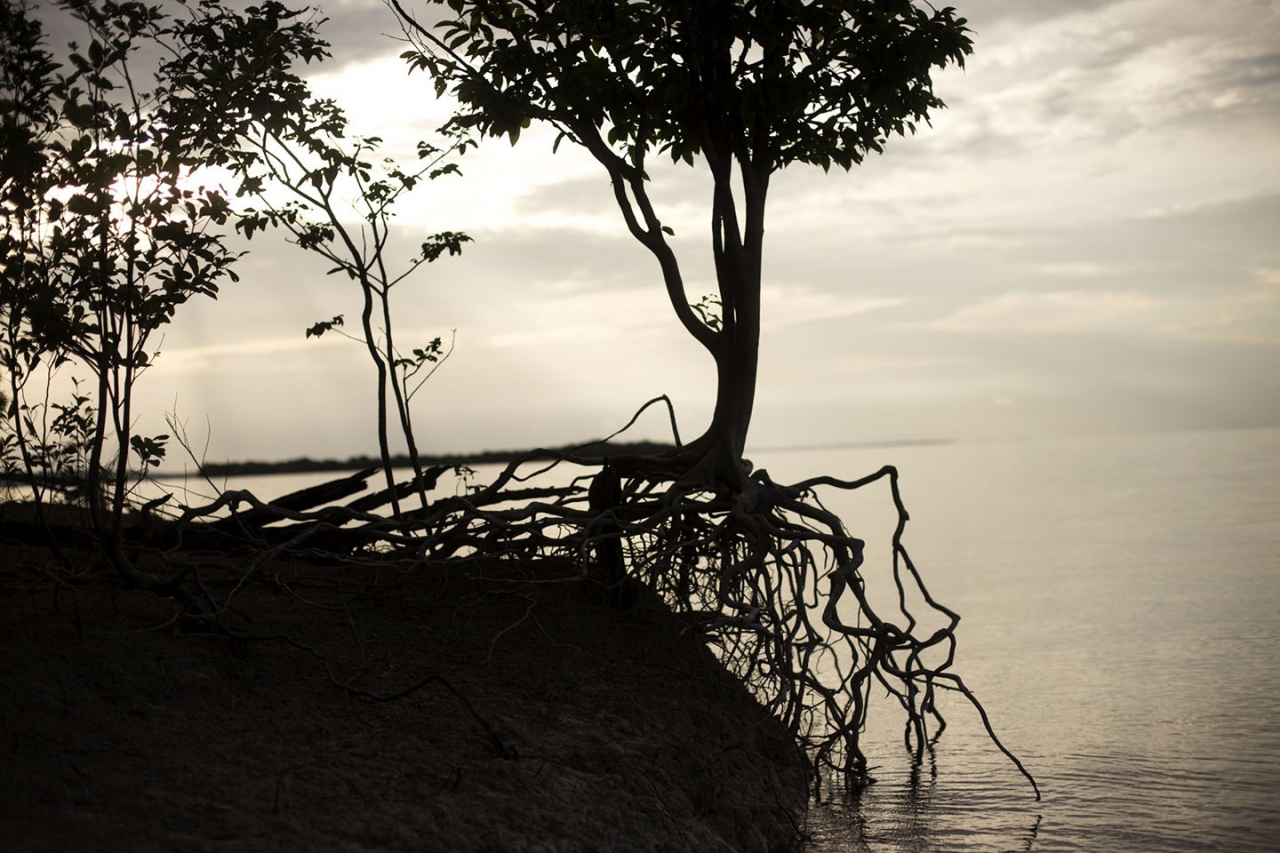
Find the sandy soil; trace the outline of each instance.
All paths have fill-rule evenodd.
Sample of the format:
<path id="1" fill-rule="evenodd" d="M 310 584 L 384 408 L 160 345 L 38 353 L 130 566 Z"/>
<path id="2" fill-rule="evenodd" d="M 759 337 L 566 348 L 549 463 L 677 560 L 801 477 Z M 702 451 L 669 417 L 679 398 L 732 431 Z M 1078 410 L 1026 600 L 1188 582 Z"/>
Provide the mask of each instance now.
<path id="1" fill-rule="evenodd" d="M 0 549 L 0 851 L 767 851 L 790 847 L 805 800 L 803 769 L 786 732 L 720 669 L 709 652 L 652 599 L 621 615 L 580 582 L 563 583 L 564 567 L 496 562 L 413 568 L 383 563 L 325 566 L 276 558 L 234 593 L 224 619 L 235 632 L 260 638 L 238 641 L 176 624 L 172 602 L 98 582 L 56 586 L 43 576 L 44 555 L 11 547 Z M 189 554 L 214 600 L 224 600 L 242 577 L 247 558 Z"/>

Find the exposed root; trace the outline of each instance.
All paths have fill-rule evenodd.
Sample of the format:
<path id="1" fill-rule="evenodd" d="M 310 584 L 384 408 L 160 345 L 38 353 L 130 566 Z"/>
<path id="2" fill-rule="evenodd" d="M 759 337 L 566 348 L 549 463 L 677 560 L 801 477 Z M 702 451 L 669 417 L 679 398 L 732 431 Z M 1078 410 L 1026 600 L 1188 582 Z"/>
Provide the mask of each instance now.
<path id="1" fill-rule="evenodd" d="M 868 765 L 858 739 L 866 723 L 872 686 L 877 684 L 898 702 L 906 717 L 904 739 L 917 764 L 947 724 L 934 704 L 939 690 L 958 691 L 975 707 L 991 740 L 1040 794 L 1032 776 L 998 739 L 980 702 L 952 670 L 960 615 L 934 600 L 902 542 L 908 515 L 892 465 L 855 481 L 823 476 L 783 486 L 744 463 L 735 482 L 689 478 L 689 455 L 679 449 L 668 457 L 619 458 L 607 463 L 568 455 L 558 464 L 585 470 L 560 487 L 519 488 L 535 475 L 521 475 L 522 461 L 511 463 L 490 486 L 469 495 L 439 500 L 424 516 L 423 556 L 449 557 L 474 553 L 518 559 L 572 558 L 581 565 L 581 577 L 609 588 L 614 605 L 624 609 L 627 597 L 615 595 L 621 582 L 609 568 L 623 551 L 628 576 L 642 582 L 707 638 L 729 670 L 752 689 L 759 700 L 788 725 L 815 762 L 816 779 L 832 771 L 856 786 L 868 781 Z M 886 610 L 872 602 L 863 573 L 864 541 L 851 535 L 817 497 L 817 487 L 855 491 L 886 480 L 898 515 L 892 538 L 892 579 L 897 591 L 897 605 Z M 618 499 L 604 507 L 598 495 L 616 490 Z M 926 633 L 921 623 L 944 623 Z"/>
<path id="2" fill-rule="evenodd" d="M 359 559 L 362 552 L 389 551 L 437 561 L 469 557 L 508 558 L 530 566 L 576 564 L 578 575 L 530 576 L 527 583 L 593 582 L 616 609 L 628 610 L 637 594 L 656 593 L 715 649 L 724 665 L 788 726 L 813 761 L 815 779 L 836 776 L 857 787 L 869 781 L 867 760 L 860 743 L 875 685 L 895 699 L 905 716 L 904 741 L 917 767 L 947 724 L 935 706 L 939 690 L 959 692 L 975 707 L 991 740 L 1040 794 L 1030 773 L 998 739 L 980 702 L 952 669 L 959 616 L 933 598 L 902 542 L 908 515 L 892 465 L 854 481 L 822 476 L 783 486 L 742 460 L 727 476 L 719 463 L 704 466 L 700 460 L 724 458 L 723 450 L 704 440 L 683 446 L 665 455 L 599 458 L 587 448 L 541 464 L 534 455 L 510 463 L 489 485 L 438 500 L 424 509 L 390 519 L 348 506 L 308 510 L 263 503 L 247 492 L 227 492 L 207 507 L 186 509 L 176 524 L 177 541 L 193 534 L 192 522 L 242 502 L 254 509 L 235 518 L 283 525 L 242 531 L 263 548 L 245 578 L 276 554 L 319 550 L 337 559 Z M 873 601 L 864 572 L 864 541 L 852 535 L 816 495 L 819 487 L 851 492 L 882 482 L 887 484 L 898 516 L 892 538 L 892 576 L 897 602 Z M 235 589 L 223 601 L 179 599 L 193 616 L 217 622 Z M 184 570 L 169 580 L 173 587 L 187 577 Z M 213 526 L 224 532 L 236 521 L 222 521 Z"/>

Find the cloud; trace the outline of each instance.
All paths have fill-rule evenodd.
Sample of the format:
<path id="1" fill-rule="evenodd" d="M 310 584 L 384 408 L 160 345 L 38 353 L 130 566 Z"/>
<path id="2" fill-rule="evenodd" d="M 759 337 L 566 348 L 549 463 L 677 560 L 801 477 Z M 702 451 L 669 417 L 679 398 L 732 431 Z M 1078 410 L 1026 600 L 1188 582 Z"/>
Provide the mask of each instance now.
<path id="1" fill-rule="evenodd" d="M 1245 102 L 1274 104 L 1280 96 L 1274 87 L 1280 55 L 1280 14 L 1250 0 L 1235 0 L 1209 5 L 1167 0 L 1132 0 L 1091 6 L 1057 4 L 1071 13 L 998 22 L 989 34 L 994 45 L 983 51 L 981 36 L 968 73 L 986 90 L 981 105 L 966 103 L 960 121 L 973 122 L 992 113 L 1007 119 L 994 125 L 1030 144 L 1049 142 L 1054 135 L 1115 134 L 1144 125 L 1184 123 L 1192 116 L 1223 118 L 1223 110 Z"/>
<path id="2" fill-rule="evenodd" d="M 776 179 L 770 223 L 812 228 L 837 241 L 836 230 L 873 232 L 884 240 L 900 240 L 916 233 L 953 231 L 979 224 L 1020 227 L 1095 222 L 1183 204 L 1217 202 L 1280 190 L 1280 162 L 1272 153 L 1280 133 L 1280 14 L 1247 0 L 1210 5 L 1168 0 L 1109 3 L 1029 5 L 1025 14 L 1010 15 L 1008 5 L 978 2 L 963 10 L 976 22 L 975 52 L 963 71 L 950 68 L 935 75 L 935 89 L 951 108 L 934 113 L 932 126 L 909 138 L 889 140 L 884 156 L 870 158 L 847 178 L 791 169 Z"/>
<path id="3" fill-rule="evenodd" d="M 873 297 L 851 296 L 813 290 L 804 286 L 783 284 L 767 285 L 763 288 L 761 298 L 762 327 L 767 330 L 808 323 L 849 317 L 900 306 L 906 301 L 897 297 Z"/>
<path id="4" fill-rule="evenodd" d="M 968 3 L 961 13 L 968 18 L 968 26 L 976 31 L 980 39 L 991 27 L 1003 25 L 1026 25 L 1030 23 L 1041 23 L 1118 4 L 1116 0 L 1074 0 L 1069 5 L 1055 0 L 985 0 L 985 2 Z"/>
<path id="5" fill-rule="evenodd" d="M 1106 331 L 1131 331 L 1162 304 L 1158 300 L 1142 294 L 1075 291 L 1060 291 L 1047 293 L 1012 292 L 965 307 L 946 317 L 937 320 L 902 324 L 904 328 L 923 330 L 973 332 L 996 332 L 1020 334 L 1065 334 Z"/>
<path id="6" fill-rule="evenodd" d="M 508 223 L 514 228 L 570 228 L 602 234 L 624 234 L 630 237 L 619 209 L 606 171 L 580 148 L 566 142 L 555 157 L 571 158 L 575 164 L 567 176 L 557 176 L 556 172 L 545 172 L 525 182 L 525 188 L 516 199 L 512 209 L 517 218 Z M 683 163 L 673 164 L 666 157 L 654 155 L 648 167 L 649 181 L 647 192 L 662 223 L 676 231 L 678 239 L 694 234 L 701 238 L 709 229 L 712 189 L 708 171 L 700 163 L 692 168 Z"/>
<path id="7" fill-rule="evenodd" d="M 862 376 L 880 376 L 887 373 L 901 374 L 907 372 L 932 371 L 942 366 L 942 362 L 937 358 L 887 355 L 856 352 L 839 354 L 823 362 L 823 373 L 829 376 L 839 377 Z"/>
<path id="8" fill-rule="evenodd" d="M 239 370 L 267 363 L 273 372 L 288 372 L 292 370 L 315 371 L 319 353 L 340 346 L 350 346 L 351 342 L 334 333 L 320 339 L 306 339 L 302 336 L 263 338 L 200 346 L 161 347 L 161 357 L 156 361 L 156 371 L 162 370 L 166 376 Z"/>
<path id="9" fill-rule="evenodd" d="M 676 321 L 670 309 L 654 290 L 646 288 L 621 291 L 573 293 L 557 298 L 529 302 L 522 306 L 519 324 L 492 334 L 486 338 L 484 345 L 501 348 L 526 348 L 532 350 L 565 345 L 576 349 L 625 340 L 635 341 L 654 333 L 665 333 Z"/>
<path id="10" fill-rule="evenodd" d="M 1260 268 L 1253 271 L 1253 287 L 1195 301 L 1192 310 L 1182 311 L 1182 317 L 1162 328 L 1164 333 L 1183 340 L 1269 347 L 1280 347 L 1280 269 Z"/>
<path id="11" fill-rule="evenodd" d="M 1035 267 L 1035 271 L 1043 275 L 1078 278 L 1083 277 L 1113 276 L 1122 271 L 1122 267 L 1118 266 L 1085 261 L 1054 263 L 1045 263 Z"/>
<path id="12" fill-rule="evenodd" d="M 939 319 L 901 323 L 900 328 L 913 330 L 1018 335 L 1068 335 L 1099 334 L 1148 336 L 1187 341 L 1207 341 L 1249 345 L 1280 346 L 1280 276 L 1275 269 L 1256 269 L 1251 287 L 1193 294 L 1154 295 L 1122 290 L 1058 290 L 1046 292 L 1012 291 L 965 306 Z"/>
<path id="13" fill-rule="evenodd" d="M 384 0 L 323 0 L 315 5 L 318 17 L 328 19 L 320 28 L 320 35 L 331 44 L 331 58 L 328 64 L 341 65 L 363 62 L 372 59 L 397 56 L 409 48 L 399 22 Z"/>

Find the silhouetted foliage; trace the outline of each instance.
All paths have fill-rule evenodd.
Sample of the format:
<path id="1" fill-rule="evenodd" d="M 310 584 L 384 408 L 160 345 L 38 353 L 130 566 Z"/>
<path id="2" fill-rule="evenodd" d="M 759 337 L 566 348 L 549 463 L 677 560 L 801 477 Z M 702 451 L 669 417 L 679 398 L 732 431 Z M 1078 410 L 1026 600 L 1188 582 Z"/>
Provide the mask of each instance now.
<path id="1" fill-rule="evenodd" d="M 319 38 L 320 20 L 270 0 L 244 13 L 211 3 L 175 31 L 177 55 L 163 67 L 175 88 L 173 122 L 211 142 L 206 154 L 209 164 L 229 168 L 238 184 L 236 194 L 252 204 L 237 209 L 235 228 L 249 238 L 269 228 L 284 228 L 295 244 L 332 264 L 328 274 L 345 274 L 361 291 L 360 337 L 346 335 L 365 346 L 377 373 L 378 440 L 386 487 L 391 490 L 394 514 L 400 515 L 388 432 L 388 413 L 392 409 L 414 471 L 415 491 L 425 509 L 427 489 L 413 427 L 410 403 L 415 393 L 449 355 L 453 345 L 438 337 L 402 352 L 393 333 L 391 291 L 421 266 L 459 253 L 471 237 L 451 230 L 430 235 L 403 268 L 391 268 L 391 223 L 395 202 L 424 183 L 459 172 L 449 157 L 466 144 L 447 139 L 444 147 L 419 142 L 417 166 L 405 169 L 389 158 L 377 158 L 382 139 L 350 134 L 345 113 L 335 102 L 314 96 L 295 66 L 328 56 L 328 44 Z M 307 338 L 333 332 L 345 335 L 341 314 L 307 328 Z"/>
<path id="2" fill-rule="evenodd" d="M 168 436 L 133 435 L 133 384 L 157 354 L 152 335 L 194 296 L 215 297 L 238 255 L 223 243 L 229 223 L 248 238 L 270 226 L 285 228 L 301 248 L 320 254 L 361 286 L 363 340 L 378 370 L 379 443 L 394 510 L 399 514 L 386 426 L 391 396 L 423 506 L 426 489 L 410 417 L 410 399 L 452 350 L 441 336 L 401 351 L 392 336 L 390 290 L 421 265 L 459 252 L 469 236 L 451 231 L 429 236 L 404 270 L 390 269 L 386 252 L 394 202 L 420 184 L 458 171 L 445 157 L 456 149 L 419 145 L 419 166 L 405 171 L 389 160 L 373 163 L 380 139 L 348 136 L 345 115 L 334 102 L 313 97 L 298 68 L 329 56 L 315 14 L 270 0 L 240 9 L 216 0 L 180 0 L 157 6 L 111 0 L 62 0 L 44 11 L 2 0 L 4 38 L 0 112 L 3 166 L 3 360 L 15 405 L 12 430 L 0 439 L 6 466 L 27 468 L 39 503 L 43 484 L 86 479 L 89 510 L 101 535 L 118 545 L 120 520 L 130 488 L 130 460 L 144 471 L 164 458 Z M 97 380 L 93 396 L 78 395 L 73 406 L 26 401 L 23 390 L 40 369 L 50 376 L 67 363 L 87 367 Z M 73 43 L 58 58 L 45 46 L 40 11 L 76 19 L 90 36 L 86 48 Z M 209 178 L 209 167 L 223 167 L 234 177 L 234 194 L 258 205 L 235 204 Z M 337 317 L 306 330 L 309 338 L 342 325 Z M 357 225 L 337 199 L 355 200 Z"/>
<path id="3" fill-rule="evenodd" d="M 216 229 L 230 218 L 229 200 L 197 178 L 206 146 L 200 137 L 178 132 L 168 119 L 169 81 L 137 72 L 130 64 L 140 47 L 164 39 L 166 18 L 158 7 L 132 2 L 63 0 L 56 9 L 77 19 L 89 38 L 83 46 L 72 42 L 57 58 L 45 48 L 40 22 L 25 5 L 0 1 L 4 48 L 0 104 L 4 165 L 0 196 L 4 217 L 0 246 L 5 271 L 0 281 L 4 327 L 3 358 L 15 403 L 14 426 L 29 472 L 50 463 L 29 453 L 47 441 L 35 418 L 48 416 L 48 405 L 26 406 L 22 390 L 38 369 L 54 369 L 70 360 L 95 376 L 93 417 L 84 465 L 88 508 L 96 529 L 120 564 L 120 521 L 128 492 L 130 452 L 143 468 L 164 458 L 166 436 L 134 435 L 133 388 L 155 355 L 153 335 L 193 297 L 215 297 L 236 258 Z"/>

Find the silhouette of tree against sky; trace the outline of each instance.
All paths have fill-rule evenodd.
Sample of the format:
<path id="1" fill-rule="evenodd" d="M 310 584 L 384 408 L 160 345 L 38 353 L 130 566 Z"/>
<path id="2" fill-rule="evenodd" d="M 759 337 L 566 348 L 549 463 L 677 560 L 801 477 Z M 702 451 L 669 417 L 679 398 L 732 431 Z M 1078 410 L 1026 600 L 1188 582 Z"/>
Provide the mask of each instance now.
<path id="1" fill-rule="evenodd" d="M 71 358 L 95 371 L 97 429 L 84 467 L 96 495 L 109 423 L 115 423 L 115 445 L 132 450 L 135 463 L 153 464 L 163 459 L 166 438 L 131 435 L 132 382 L 155 357 L 152 336 L 192 294 L 213 295 L 238 256 L 223 245 L 228 222 L 248 238 L 273 225 L 359 284 L 363 299 L 359 326 L 377 373 L 378 442 L 394 514 L 400 515 L 400 496 L 416 491 L 424 508 L 429 487 L 412 429 L 410 399 L 449 352 L 441 338 L 400 350 L 392 333 L 391 290 L 420 266 L 457 253 L 470 237 L 455 232 L 432 234 L 402 269 L 388 262 L 393 205 L 420 184 L 458 171 L 448 158 L 459 146 L 419 145 L 419 162 L 411 169 L 377 158 L 380 139 L 353 135 L 338 104 L 313 96 L 299 67 L 329 56 L 318 33 L 322 20 L 308 9 L 290 9 L 274 0 L 237 11 L 219 2 L 161 5 L 65 0 L 54 8 L 90 37 L 81 53 L 73 46 L 57 56 L 45 48 L 41 20 L 5 0 L 5 317 L 10 381 L 28 382 L 36 366 Z M 387 429 L 391 410 L 408 449 L 414 482 L 396 488 Z M 123 510 L 130 452 L 116 452 L 111 503 L 116 518 Z M 235 179 L 233 204 L 207 167 L 222 167 Z M 312 325 L 307 337 L 341 325 L 340 317 Z M 18 449 L 30 449 L 21 421 L 14 423 Z M 98 258 L 96 278 L 76 259 Z"/>
<path id="2" fill-rule="evenodd" d="M 269 228 L 283 228 L 296 245 L 327 260 L 330 274 L 342 274 L 359 285 L 361 295 L 360 336 L 346 335 L 364 346 L 376 370 L 377 436 L 387 495 L 395 515 L 401 515 L 400 498 L 412 491 L 425 509 L 433 478 L 424 472 L 413 427 L 411 400 L 453 348 L 439 337 L 402 351 L 393 332 L 392 291 L 424 265 L 459 253 L 471 237 L 452 230 L 429 235 L 407 263 L 393 267 L 392 219 L 397 201 L 423 184 L 459 171 L 452 157 L 466 147 L 467 141 L 446 137 L 440 146 L 418 142 L 418 163 L 407 168 L 379 155 L 380 137 L 353 134 L 341 105 L 313 94 L 297 66 L 329 57 L 329 45 L 318 36 L 324 21 L 270 0 L 246 13 L 210 4 L 176 30 L 175 56 L 163 68 L 181 92 L 175 98 L 172 120 L 209 141 L 207 164 L 229 169 L 237 182 L 236 195 L 248 201 L 237 208 L 235 228 L 249 238 Z M 414 473 L 412 483 L 396 486 L 388 425 L 392 411 Z M 308 338 L 342 330 L 344 316 L 316 322 L 305 331 Z"/>
<path id="3" fill-rule="evenodd" d="M 668 296 L 680 322 L 715 360 L 718 382 L 714 413 L 708 430 L 681 452 L 681 462 L 738 488 L 750 488 L 740 467 L 753 409 L 759 352 L 762 261 L 769 180 L 780 169 L 801 164 L 849 169 L 885 146 L 888 136 L 911 132 L 943 103 L 933 93 L 930 72 L 953 62 L 961 65 L 972 46 L 962 19 L 949 7 L 937 11 L 906 0 L 844 0 L 816 3 L 788 0 L 631 3 L 599 0 L 544 3 L 531 0 L 436 0 L 430 10 L 447 16 L 441 24 L 425 25 L 398 0 L 391 2 L 418 49 L 405 54 L 412 67 L 431 73 L 437 95 L 450 91 L 462 105 L 453 124 L 489 136 L 508 136 L 514 145 L 531 121 L 547 122 L 559 130 L 559 138 L 584 147 L 605 169 L 627 229 L 656 258 Z M 707 166 L 713 182 L 709 216 L 719 304 L 715 323 L 691 304 L 679 262 L 667 239 L 671 233 L 650 198 L 648 165 L 655 155 Z"/>
<path id="4" fill-rule="evenodd" d="M 164 457 L 167 437 L 135 434 L 134 387 L 154 359 L 160 330 L 193 298 L 215 298 L 222 282 L 236 279 L 232 267 L 239 254 L 227 248 L 220 228 L 230 219 L 231 207 L 223 193 L 192 178 L 205 161 L 208 140 L 178 132 L 167 119 L 168 80 L 133 67 L 136 52 L 165 38 L 166 17 L 159 8 L 142 4 L 67 0 L 59 8 L 79 21 L 86 40 L 54 56 L 45 46 L 42 26 L 28 5 L 3 0 L 0 11 L 5 46 L 0 81 L 0 132 L 4 141 L 0 194 L 5 226 L 0 231 L 0 300 L 5 338 L 0 347 L 14 399 L 12 421 L 28 473 L 47 472 L 51 449 L 36 424 L 50 409 L 49 400 L 27 406 L 23 389 L 36 373 L 71 361 L 93 373 L 92 416 L 84 421 L 86 500 L 92 524 L 111 561 L 132 584 L 159 590 L 164 583 L 136 571 L 122 547 L 122 519 L 132 484 L 130 458 L 146 469 Z"/>

